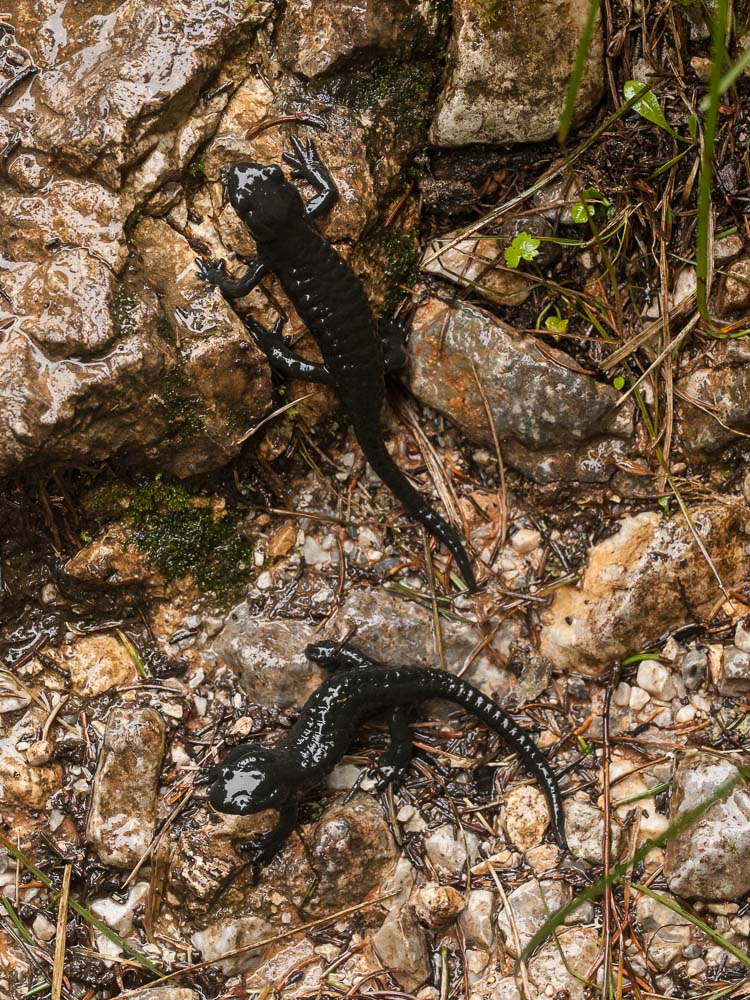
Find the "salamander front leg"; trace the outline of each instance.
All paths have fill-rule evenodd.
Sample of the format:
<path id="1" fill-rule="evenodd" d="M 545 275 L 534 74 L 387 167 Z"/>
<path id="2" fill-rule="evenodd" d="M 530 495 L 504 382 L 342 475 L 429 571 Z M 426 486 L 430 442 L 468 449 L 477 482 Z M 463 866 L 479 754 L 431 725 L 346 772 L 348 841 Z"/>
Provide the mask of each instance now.
<path id="1" fill-rule="evenodd" d="M 410 765 L 413 752 L 413 744 L 411 731 L 408 724 L 408 710 L 402 706 L 397 706 L 390 711 L 387 717 L 387 721 L 391 738 L 391 747 L 379 757 L 375 767 L 377 778 L 376 787 L 381 791 L 391 784 L 395 789 L 401 784 Z"/>
<path id="2" fill-rule="evenodd" d="M 407 358 L 406 340 L 408 335 L 408 331 L 405 326 L 396 320 L 382 317 L 377 322 L 378 330 L 382 343 L 385 373 L 399 370 L 405 365 Z"/>
<path id="3" fill-rule="evenodd" d="M 311 218 L 316 216 L 330 209 L 338 198 L 338 192 L 331 176 L 319 157 L 312 139 L 308 139 L 305 147 L 296 136 L 292 136 L 290 140 L 295 153 L 283 152 L 283 160 L 292 167 L 292 177 L 296 179 L 304 178 L 315 188 L 318 193 L 306 206 L 306 215 Z"/>
<path id="4" fill-rule="evenodd" d="M 248 861 L 252 864 L 265 864 L 270 862 L 293 830 L 296 824 L 298 812 L 298 804 L 296 798 L 289 798 L 279 808 L 279 820 L 276 827 L 267 833 L 253 835 L 251 839 L 239 845 L 241 851 L 247 855 Z"/>
<path id="5" fill-rule="evenodd" d="M 325 384 L 332 384 L 332 378 L 329 371 L 325 365 L 308 361 L 289 347 L 281 334 L 285 320 L 280 317 L 271 332 L 254 320 L 246 316 L 243 321 L 259 348 L 265 353 L 272 368 L 281 374 L 311 382 Z"/>
<path id="6" fill-rule="evenodd" d="M 202 258 L 196 258 L 199 278 L 206 282 L 219 288 L 223 295 L 227 298 L 237 298 L 245 296 L 256 287 L 267 272 L 266 265 L 257 261 L 250 265 L 244 276 L 236 280 L 229 277 L 226 271 L 226 263 L 223 259 L 216 261 L 207 261 Z"/>

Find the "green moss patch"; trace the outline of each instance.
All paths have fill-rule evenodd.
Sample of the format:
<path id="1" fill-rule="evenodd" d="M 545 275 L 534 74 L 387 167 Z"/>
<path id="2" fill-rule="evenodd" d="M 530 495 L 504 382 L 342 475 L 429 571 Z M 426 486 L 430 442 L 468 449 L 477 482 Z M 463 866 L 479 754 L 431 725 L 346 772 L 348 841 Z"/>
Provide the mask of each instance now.
<path id="1" fill-rule="evenodd" d="M 165 482 L 159 474 L 155 479 L 134 489 L 127 514 L 136 544 L 148 554 L 149 558 L 167 580 L 191 575 L 201 590 L 227 596 L 250 579 L 253 571 L 252 546 L 239 534 L 237 515 L 220 507 L 213 496 L 191 493 L 184 485 Z"/>

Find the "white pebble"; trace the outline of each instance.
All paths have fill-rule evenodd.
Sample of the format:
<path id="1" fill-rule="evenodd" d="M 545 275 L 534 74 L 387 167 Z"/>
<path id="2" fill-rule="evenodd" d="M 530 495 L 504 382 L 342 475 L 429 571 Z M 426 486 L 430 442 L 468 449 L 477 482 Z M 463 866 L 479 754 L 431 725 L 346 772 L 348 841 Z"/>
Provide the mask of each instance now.
<path id="1" fill-rule="evenodd" d="M 511 545 L 515 551 L 521 554 L 527 554 L 533 551 L 540 545 L 541 539 L 541 535 L 537 530 L 525 528 L 519 528 L 514 534 L 511 539 Z"/>
<path id="2" fill-rule="evenodd" d="M 635 686 L 631 688 L 629 704 L 630 704 L 630 708 L 637 712 L 643 709 L 650 702 L 650 695 L 640 687 Z"/>

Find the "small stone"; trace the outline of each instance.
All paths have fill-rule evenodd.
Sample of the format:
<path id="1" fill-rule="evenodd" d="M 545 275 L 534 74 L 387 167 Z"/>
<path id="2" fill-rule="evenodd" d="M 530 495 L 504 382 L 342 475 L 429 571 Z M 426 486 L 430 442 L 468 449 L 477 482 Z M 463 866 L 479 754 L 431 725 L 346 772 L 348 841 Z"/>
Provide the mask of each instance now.
<path id="1" fill-rule="evenodd" d="M 531 552 L 538 548 L 541 542 L 541 535 L 538 530 L 520 527 L 512 536 L 510 540 L 512 548 L 518 553 L 523 555 Z"/>
<path id="2" fill-rule="evenodd" d="M 643 942 L 650 960 L 659 972 L 664 972 L 677 960 L 683 957 L 683 950 L 689 946 L 694 937 L 693 926 L 688 919 L 675 912 L 659 901 L 649 896 L 643 895 L 636 900 L 636 911 L 644 934 Z M 676 902 L 670 894 L 664 893 L 664 897 L 667 901 Z"/>
<path id="3" fill-rule="evenodd" d="M 492 951 L 495 937 L 494 924 L 494 914 L 496 906 L 496 897 L 494 893 L 488 890 L 476 889 L 470 891 L 463 910 L 459 917 L 459 923 L 464 935 L 467 945 L 474 945 L 487 951 Z"/>
<path id="4" fill-rule="evenodd" d="M 29 745 L 25 752 L 26 758 L 30 765 L 36 767 L 48 764 L 54 755 L 55 747 L 54 743 L 48 739 L 41 739 Z"/>
<path id="5" fill-rule="evenodd" d="M 727 267 L 716 297 L 716 311 L 719 316 L 726 317 L 747 312 L 750 307 L 750 257 L 745 256 L 735 261 Z"/>
<path id="6" fill-rule="evenodd" d="M 700 56 L 693 56 L 690 60 L 690 64 L 696 75 L 703 83 L 708 83 L 712 70 L 712 61 L 708 58 Z"/>
<path id="7" fill-rule="evenodd" d="M 255 948 L 251 947 L 274 934 L 274 927 L 263 919 L 255 916 L 221 918 L 202 930 L 194 933 L 191 940 L 194 945 L 201 953 L 204 961 L 213 961 L 221 956 L 237 949 L 245 949 L 240 954 L 216 963 L 225 975 L 231 975 L 251 969 L 258 964 L 262 956 L 262 944 Z"/>
<path id="8" fill-rule="evenodd" d="M 153 708 L 115 707 L 109 715 L 93 784 L 86 836 L 102 863 L 121 868 L 131 868 L 138 862 L 149 845 L 155 831 L 158 778 L 165 747 L 165 725 L 161 716 Z"/>
<path id="9" fill-rule="evenodd" d="M 655 660 L 642 660 L 638 667 L 637 680 L 638 686 L 656 698 L 662 701 L 670 701 L 676 694 L 671 672 L 667 667 Z"/>
<path id="10" fill-rule="evenodd" d="M 566 832 L 570 851 L 575 856 L 595 864 L 602 864 L 604 837 L 604 820 L 603 813 L 591 803 L 570 799 L 565 802 Z M 617 855 L 622 827 L 614 821 L 611 825 L 611 846 L 613 856 Z"/>
<path id="11" fill-rule="evenodd" d="M 700 686 L 703 680 L 708 662 L 708 655 L 704 650 L 696 649 L 688 652 L 681 666 L 680 670 L 681 676 L 688 690 L 695 690 Z"/>
<path id="12" fill-rule="evenodd" d="M 568 889 L 562 882 L 547 880 L 541 881 L 533 878 L 508 894 L 508 906 L 513 915 L 513 921 L 521 949 L 523 949 L 548 918 L 564 906 L 569 897 Z M 514 958 L 520 957 L 508 913 L 503 909 L 498 916 L 498 927 L 504 938 L 507 951 Z"/>
<path id="13" fill-rule="evenodd" d="M 718 758 L 705 752 L 690 752 L 680 762 L 674 776 L 669 821 L 673 825 L 687 812 L 708 799 L 723 783 L 735 778 L 738 783 L 724 799 L 711 805 L 703 815 L 669 839 L 666 850 L 665 875 L 671 891 L 680 896 L 735 901 L 750 891 L 750 869 L 746 862 L 750 848 L 750 796 L 732 760 Z M 746 764 L 746 759 L 739 757 L 736 762 Z"/>
<path id="14" fill-rule="evenodd" d="M 46 942 L 53 940 L 56 934 L 56 925 L 42 913 L 38 913 L 34 919 L 32 926 L 32 930 L 35 936 L 40 940 Z"/>
<path id="15" fill-rule="evenodd" d="M 439 930 L 444 928 L 457 917 L 464 907 L 464 900 L 462 894 L 452 887 L 439 885 L 434 883 L 420 887 L 415 894 L 413 902 L 414 910 L 419 920 L 432 930 Z"/>
<path id="16" fill-rule="evenodd" d="M 470 855 L 470 863 L 473 863 L 477 855 L 480 841 L 476 834 L 467 831 L 463 836 L 460 830 L 457 834 L 451 825 L 445 824 L 432 831 L 425 839 L 424 844 L 426 853 L 433 865 L 457 875 L 465 868 L 467 861 L 467 854 L 464 840 L 465 836 Z"/>
<path id="17" fill-rule="evenodd" d="M 674 714 L 674 718 L 675 722 L 681 725 L 691 722 L 696 717 L 697 711 L 694 706 L 690 705 L 681 706 Z"/>
<path id="18" fill-rule="evenodd" d="M 137 680 L 138 676 L 135 666 L 124 644 L 113 635 L 101 634 L 95 635 L 76 636 L 72 641 L 48 653 L 59 666 L 70 672 L 71 684 L 74 692 L 85 697 L 92 697 L 105 693 L 114 687 L 127 685 Z"/>
<path id="19" fill-rule="evenodd" d="M 574 927 L 557 930 L 555 941 L 548 942 L 528 961 L 528 975 L 536 991 L 535 996 L 553 999 L 556 994 L 566 996 L 566 1000 L 584 1000 L 590 996 L 589 975 L 599 953 L 599 931 L 594 927 Z M 601 968 L 595 978 L 594 983 L 601 983 Z"/>
<path id="20" fill-rule="evenodd" d="M 135 883 L 131 888 L 125 902 L 118 902 L 110 897 L 98 898 L 93 900 L 90 905 L 91 911 L 111 928 L 124 938 L 133 930 L 133 922 L 137 908 L 144 904 L 149 894 L 149 882 L 140 881 Z"/>
<path id="21" fill-rule="evenodd" d="M 640 687 L 634 686 L 631 688 L 629 704 L 631 709 L 636 712 L 640 712 L 650 701 L 650 695 Z"/>
<path id="22" fill-rule="evenodd" d="M 750 654 L 733 646 L 724 649 L 724 653 L 717 683 L 718 690 L 721 695 L 732 697 L 741 695 L 750 690 Z"/>
<path id="23" fill-rule="evenodd" d="M 393 974 L 401 987 L 407 992 L 411 992 L 423 985 L 430 975 L 431 970 L 425 932 L 420 925 L 412 908 L 408 904 L 390 912 L 379 929 L 372 937 L 372 947 L 383 965 Z"/>
<path id="24" fill-rule="evenodd" d="M 523 785 L 512 789 L 506 797 L 503 821 L 509 839 L 518 850 L 525 851 L 541 843 L 549 823 L 549 814 L 543 793 L 535 785 Z"/>
<path id="25" fill-rule="evenodd" d="M 557 845 L 550 843 L 543 843 L 528 849 L 526 852 L 526 862 L 533 869 L 534 873 L 538 876 L 556 867 L 560 859 L 561 852 Z"/>
<path id="26" fill-rule="evenodd" d="M 615 690 L 613 696 L 613 703 L 620 707 L 629 707 L 632 687 L 627 682 L 621 681 Z"/>

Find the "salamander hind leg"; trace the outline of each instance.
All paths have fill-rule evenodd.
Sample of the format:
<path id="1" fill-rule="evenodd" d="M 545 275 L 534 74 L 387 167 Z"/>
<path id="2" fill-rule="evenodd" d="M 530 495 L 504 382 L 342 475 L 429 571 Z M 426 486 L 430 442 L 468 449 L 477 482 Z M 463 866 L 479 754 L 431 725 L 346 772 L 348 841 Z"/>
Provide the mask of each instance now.
<path id="1" fill-rule="evenodd" d="M 264 352 L 272 368 L 281 374 L 306 381 L 323 384 L 332 384 L 332 378 L 326 365 L 308 361 L 289 347 L 281 333 L 285 321 L 280 317 L 271 332 L 251 317 L 245 317 L 243 321 L 258 347 Z"/>
<path id="2" fill-rule="evenodd" d="M 406 341 L 408 334 L 407 328 L 397 320 L 381 317 L 377 322 L 378 332 L 382 342 L 384 365 L 386 373 L 400 370 L 406 364 L 407 356 Z"/>
<path id="3" fill-rule="evenodd" d="M 401 784 L 410 765 L 413 751 L 413 744 L 411 731 L 408 722 L 408 711 L 402 706 L 397 706 L 390 711 L 387 718 L 391 739 L 391 747 L 379 757 L 374 769 L 377 778 L 376 785 L 379 791 L 392 784 L 395 789 Z"/>

